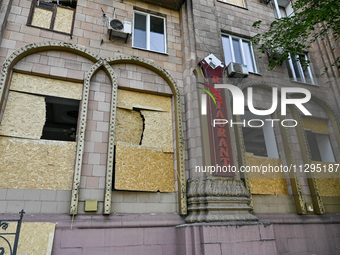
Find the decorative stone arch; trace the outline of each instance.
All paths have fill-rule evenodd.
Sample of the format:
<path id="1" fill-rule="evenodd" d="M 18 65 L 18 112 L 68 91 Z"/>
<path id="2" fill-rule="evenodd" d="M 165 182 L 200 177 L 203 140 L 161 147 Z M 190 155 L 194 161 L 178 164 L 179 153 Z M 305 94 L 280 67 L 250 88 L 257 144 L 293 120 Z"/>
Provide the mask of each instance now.
<path id="1" fill-rule="evenodd" d="M 53 50 L 70 52 L 82 56 L 87 59 L 96 64 L 92 66 L 84 81 L 81 109 L 80 112 L 80 120 L 79 127 L 77 131 L 77 137 L 78 137 L 76 153 L 76 158 L 74 170 L 74 177 L 72 190 L 70 214 L 77 214 L 77 209 L 79 192 L 78 187 L 79 189 L 81 171 L 82 161 L 84 151 L 84 147 L 86 124 L 87 112 L 89 95 L 90 85 L 90 81 L 92 77 L 99 69 L 103 64 L 104 61 L 88 50 L 84 47 L 80 47 L 80 46 L 63 42 L 51 42 L 33 43 L 25 46 L 13 52 L 6 60 L 3 65 L 0 76 L 0 109 L 3 108 L 5 101 L 5 95 L 9 85 L 9 81 L 13 67 L 22 59 L 27 56 L 40 52 Z M 105 64 L 105 70 L 113 82 L 114 73 L 111 67 Z"/>
<path id="2" fill-rule="evenodd" d="M 95 63 L 100 59 L 94 54 L 88 50 L 84 47 L 80 47 L 80 46 L 68 43 L 62 42 L 58 42 L 48 41 L 50 42 L 33 43 L 22 47 L 12 53 L 5 61 L 2 67 L 0 77 L 0 110 L 2 109 L 4 102 L 5 93 L 8 86 L 8 82 L 10 78 L 12 69 L 20 60 L 27 56 L 32 54 L 50 50 L 65 51 L 74 53 L 82 56 L 91 61 Z"/>
<path id="3" fill-rule="evenodd" d="M 339 147 L 340 145 L 340 121 L 336 116 L 335 111 L 328 103 L 325 99 L 314 93 L 311 93 L 311 99 L 322 108 L 328 117 L 331 125 L 333 129 L 336 141 Z M 306 134 L 304 130 L 303 122 L 301 113 L 294 107 L 292 111 L 294 117 L 299 120 L 300 125 L 297 128 L 298 137 L 301 148 L 303 160 L 305 164 L 312 164 L 312 159 L 310 149 L 308 145 L 308 142 Z M 311 194 L 316 214 L 325 214 L 325 209 L 319 190 L 314 173 L 309 173 L 308 184 L 311 191 Z"/>
<path id="4" fill-rule="evenodd" d="M 305 203 L 301 185 L 296 173 L 292 172 L 290 175 L 290 179 L 293 193 L 295 202 L 296 209 L 298 214 L 306 214 L 307 212 L 305 207 Z M 280 125 L 280 135 L 281 133 L 287 164 L 290 165 L 295 165 L 295 158 L 293 154 L 292 145 L 290 137 L 287 129 Z M 236 125 L 235 130 L 237 144 L 237 148 L 239 161 L 241 165 L 247 165 L 246 153 L 243 136 L 242 127 Z M 280 95 L 281 87 L 277 85 L 266 82 L 250 82 L 240 85 L 239 88 L 243 91 L 249 87 L 258 87 L 270 91 L 275 87 L 278 88 L 278 95 Z M 249 179 L 248 178 L 247 173 L 244 173 L 246 187 L 251 196 Z M 236 115 L 236 122 L 241 122 L 241 119 L 239 115 Z M 280 114 L 280 122 L 284 119 Z M 293 107 L 289 106 L 291 111 Z"/>
<path id="5" fill-rule="evenodd" d="M 185 160 L 183 127 L 182 125 L 181 102 L 180 93 L 176 82 L 166 70 L 147 60 L 136 56 L 120 56 L 116 57 L 107 58 L 106 62 L 112 70 L 111 65 L 120 64 L 132 64 L 144 67 L 154 72 L 164 79 L 171 89 L 173 93 L 174 99 L 175 116 L 176 140 L 177 172 L 178 180 L 179 213 L 182 215 L 186 215 L 187 211 L 186 196 Z M 107 166 L 104 210 L 104 214 L 110 214 L 111 210 L 112 182 L 112 177 L 114 146 L 114 127 L 116 111 L 116 96 L 117 90 L 116 90 L 111 102 L 110 126 L 109 131 L 108 161 Z M 118 87 L 117 82 L 114 78 L 113 87 Z"/>
<path id="6" fill-rule="evenodd" d="M 106 178 L 112 178 L 112 173 L 114 153 L 114 148 L 113 141 L 111 144 L 111 138 L 114 142 L 114 132 L 115 124 L 116 106 L 117 90 L 118 86 L 114 72 L 110 65 L 109 66 L 105 59 L 101 59 L 93 65 L 87 73 L 84 80 L 83 97 L 80 113 L 80 123 L 77 134 L 78 140 L 76 154 L 76 159 L 75 163 L 73 185 L 71 197 L 70 214 L 75 216 L 78 212 L 79 190 L 80 183 L 82 163 L 84 151 L 85 136 L 88 107 L 90 84 L 92 78 L 99 70 L 103 68 L 105 72 L 109 77 L 112 84 L 111 107 L 110 117 L 109 132 L 109 142 L 107 162 L 107 169 L 111 169 L 111 171 L 107 171 L 107 175 Z M 106 186 L 106 190 L 108 189 Z"/>

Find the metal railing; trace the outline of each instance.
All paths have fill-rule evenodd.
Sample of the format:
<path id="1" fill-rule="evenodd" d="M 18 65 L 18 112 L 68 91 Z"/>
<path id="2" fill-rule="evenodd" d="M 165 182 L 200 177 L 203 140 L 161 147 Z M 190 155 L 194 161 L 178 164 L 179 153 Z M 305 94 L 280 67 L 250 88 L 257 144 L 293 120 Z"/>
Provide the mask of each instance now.
<path id="1" fill-rule="evenodd" d="M 9 249 L 10 255 L 16 255 L 17 253 L 18 244 L 21 226 L 22 220 L 24 214 L 24 210 L 20 210 L 22 211 L 18 214 L 20 215 L 20 219 L 18 220 L 0 220 L 0 227 L 1 229 L 6 231 L 9 226 L 10 222 L 17 222 L 17 226 L 16 231 L 15 233 L 10 233 L 4 232 L 0 233 L 0 255 L 8 254 L 8 250 L 6 249 Z M 13 245 L 12 247 L 11 243 L 8 239 L 9 236 L 15 236 Z M 1 240 L 5 242 L 5 246 L 1 244 Z"/>

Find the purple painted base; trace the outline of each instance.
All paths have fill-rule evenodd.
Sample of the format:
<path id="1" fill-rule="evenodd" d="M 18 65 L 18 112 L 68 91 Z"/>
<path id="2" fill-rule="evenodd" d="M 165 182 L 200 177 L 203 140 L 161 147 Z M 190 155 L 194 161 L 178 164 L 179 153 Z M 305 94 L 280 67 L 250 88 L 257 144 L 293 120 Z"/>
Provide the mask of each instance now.
<path id="1" fill-rule="evenodd" d="M 142 254 L 149 255 L 194 255 L 198 254 L 211 255 L 233 254 L 272 255 L 286 254 L 293 255 L 309 255 L 313 254 L 324 255 L 340 254 L 340 214 L 328 214 L 320 216 L 314 215 L 306 215 L 302 216 L 291 214 L 256 214 L 260 221 L 254 223 L 242 222 L 185 224 L 183 219 L 177 214 L 157 214 L 155 215 L 124 215 L 98 216 L 80 215 L 75 217 L 73 224 L 70 217 L 66 215 L 38 215 L 25 217 L 25 221 L 38 222 L 57 222 L 52 255 L 107 255 L 111 254 L 128 255 L 138 255 Z"/>

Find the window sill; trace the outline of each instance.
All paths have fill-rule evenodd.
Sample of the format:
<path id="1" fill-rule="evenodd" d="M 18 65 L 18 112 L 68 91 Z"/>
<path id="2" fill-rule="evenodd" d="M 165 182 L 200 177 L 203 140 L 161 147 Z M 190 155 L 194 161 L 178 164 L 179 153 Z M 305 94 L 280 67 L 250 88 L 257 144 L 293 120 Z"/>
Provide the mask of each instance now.
<path id="1" fill-rule="evenodd" d="M 145 51 L 155 53 L 162 54 L 167 56 L 170 55 L 166 52 L 162 52 L 150 50 L 144 48 L 140 48 L 138 47 L 132 46 L 133 49 L 136 49 Z"/>
<path id="2" fill-rule="evenodd" d="M 250 72 L 248 73 L 254 75 L 258 76 L 262 76 L 262 74 L 260 73 L 254 72 Z"/>
<path id="3" fill-rule="evenodd" d="M 40 27 L 29 24 L 26 24 L 27 26 L 40 29 L 47 31 L 48 31 L 61 34 L 68 36 L 71 36 L 72 38 L 72 33 L 67 33 L 51 29 Z"/>
<path id="4" fill-rule="evenodd" d="M 246 7 L 241 6 L 226 2 L 219 0 L 216 1 L 218 2 L 229 5 L 239 8 L 246 10 L 248 10 L 248 8 Z"/>
<path id="5" fill-rule="evenodd" d="M 319 85 L 317 84 L 310 83 L 304 82 L 293 80 L 291 80 L 291 82 L 305 85 L 314 86 L 318 86 L 319 88 Z"/>

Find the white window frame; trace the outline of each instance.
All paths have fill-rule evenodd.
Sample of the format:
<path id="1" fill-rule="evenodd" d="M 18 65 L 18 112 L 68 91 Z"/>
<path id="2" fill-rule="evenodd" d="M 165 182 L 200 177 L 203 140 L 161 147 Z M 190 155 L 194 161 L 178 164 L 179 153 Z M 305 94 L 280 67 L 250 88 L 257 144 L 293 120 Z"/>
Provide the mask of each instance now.
<path id="1" fill-rule="evenodd" d="M 298 67 L 299 73 L 301 77 L 301 80 L 298 80 L 294 67 L 293 60 L 291 57 L 290 53 L 289 55 L 289 59 L 288 60 L 291 71 L 292 77 L 294 81 L 299 82 L 311 84 L 315 84 L 313 76 L 310 65 L 308 63 L 307 70 L 310 77 L 311 82 L 307 82 L 306 79 L 305 74 L 304 76 L 304 71 L 299 60 L 298 62 L 297 60 L 296 64 Z M 307 61 L 309 61 L 307 55 L 305 54 L 301 54 L 298 56 L 302 55 L 304 56 L 304 60 Z"/>
<path id="2" fill-rule="evenodd" d="M 239 63 L 245 66 L 246 64 L 248 69 L 248 66 L 245 58 L 243 46 L 243 41 L 248 42 L 250 46 L 251 56 L 253 60 L 253 62 L 254 72 L 249 72 L 252 73 L 258 73 L 255 56 L 253 49 L 252 43 L 249 40 L 227 34 L 222 34 L 222 37 L 228 37 L 229 39 L 230 49 L 232 57 L 232 62 L 237 62 L 235 61 L 235 57 L 234 48 L 232 42 L 233 39 L 238 39 L 240 43 L 241 55 L 243 63 Z M 226 63 L 225 63 L 226 65 L 228 64 Z M 224 58 L 225 60 L 225 55 Z"/>
<path id="3" fill-rule="evenodd" d="M 133 19 L 133 26 L 132 43 L 132 47 L 134 48 L 146 50 L 154 52 L 162 53 L 167 54 L 167 37 L 166 22 L 166 18 L 161 16 L 156 15 L 145 12 L 134 10 Z M 163 19 L 164 29 L 164 46 L 165 52 L 152 50 L 150 48 L 150 18 L 151 16 Z M 140 47 L 134 46 L 134 39 L 135 19 L 135 15 L 136 13 L 146 16 L 146 48 L 142 48 Z"/>
<path id="4" fill-rule="evenodd" d="M 258 119 L 262 120 L 265 124 L 261 127 L 253 127 L 255 128 L 262 129 L 264 138 L 264 144 L 268 158 L 274 158 L 278 159 L 280 158 L 279 154 L 278 145 L 276 139 L 275 131 L 273 125 L 269 122 L 265 120 L 267 119 L 271 119 L 271 115 L 261 116 L 254 115 L 248 110 L 246 110 L 245 115 L 242 116 L 242 121 L 244 120 L 247 122 L 248 119 L 253 119 L 254 116 Z"/>
<path id="5" fill-rule="evenodd" d="M 303 69 L 300 62 L 299 61 L 296 63 L 298 67 L 301 78 L 301 81 L 299 81 L 295 72 L 294 65 L 291 55 L 290 53 L 289 55 L 288 62 L 291 72 L 293 79 L 293 81 L 311 84 L 315 85 L 315 84 L 312 72 L 311 71 L 310 65 L 308 65 L 307 70 L 309 74 L 311 81 L 311 83 L 307 82 L 306 83 L 306 78 L 304 74 Z M 280 19 L 282 18 L 279 6 L 278 0 L 273 0 L 274 4 L 275 12 L 278 19 Z M 289 3 L 285 8 L 287 14 L 287 9 L 288 7 L 292 9 L 291 2 L 290 0 L 289 1 Z M 301 54 L 299 55 L 304 55 L 306 61 L 308 61 L 308 58 L 306 54 Z M 294 15 L 293 9 L 290 14 L 287 17 Z"/>
<path id="6" fill-rule="evenodd" d="M 277 17 L 277 19 L 281 19 L 282 17 L 281 12 L 279 6 L 280 6 L 278 0 L 273 0 L 274 5 L 275 13 Z M 286 15 L 287 14 L 287 10 L 291 11 L 290 12 L 290 14 L 286 16 L 289 17 L 295 14 L 294 13 L 294 12 L 292 8 L 291 1 L 289 0 L 289 2 L 287 6 L 281 6 L 285 8 Z"/>
<path id="7" fill-rule="evenodd" d="M 245 0 L 242 0 L 243 4 L 243 6 L 240 6 L 232 3 L 227 0 L 219 0 L 217 1 L 229 4 L 243 8 L 246 8 L 246 4 Z"/>

